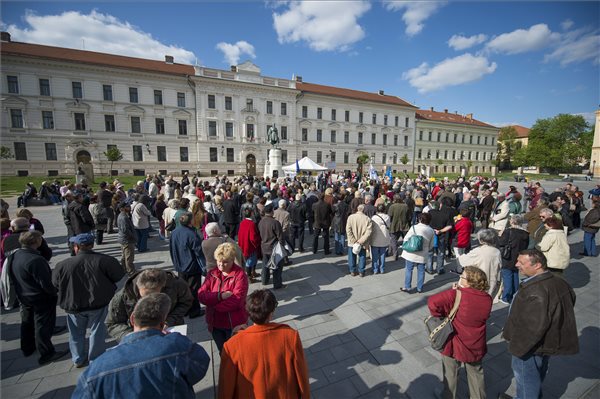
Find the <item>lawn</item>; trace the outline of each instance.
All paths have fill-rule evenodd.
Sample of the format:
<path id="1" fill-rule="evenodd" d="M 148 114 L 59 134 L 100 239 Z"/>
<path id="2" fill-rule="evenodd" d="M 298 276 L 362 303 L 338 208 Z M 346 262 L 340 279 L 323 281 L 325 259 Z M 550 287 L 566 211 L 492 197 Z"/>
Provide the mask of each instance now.
<path id="1" fill-rule="evenodd" d="M 27 183 L 32 182 L 39 191 L 42 181 L 52 181 L 57 178 L 61 183 L 65 180 L 70 180 L 71 182 L 75 182 L 75 176 L 63 176 L 53 177 L 33 176 L 22 177 L 12 176 L 0 176 L 0 196 L 6 198 L 20 195 L 25 189 Z M 124 184 L 126 188 L 131 188 L 138 181 L 145 177 L 137 176 L 123 176 L 121 175 L 117 178 Z M 103 181 L 108 181 L 107 176 L 95 178 L 95 183 L 91 186 L 95 189 L 97 189 L 99 183 Z"/>

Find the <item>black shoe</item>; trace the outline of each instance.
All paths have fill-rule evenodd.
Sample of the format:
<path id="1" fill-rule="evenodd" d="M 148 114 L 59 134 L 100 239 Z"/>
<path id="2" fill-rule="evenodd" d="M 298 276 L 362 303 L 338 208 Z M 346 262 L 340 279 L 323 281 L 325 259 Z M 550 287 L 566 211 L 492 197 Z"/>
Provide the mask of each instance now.
<path id="1" fill-rule="evenodd" d="M 401 288 L 400 289 L 401 292 L 410 293 L 411 290 L 409 289 L 407 289 L 403 287 Z"/>
<path id="2" fill-rule="evenodd" d="M 205 310 L 203 309 L 198 309 L 198 310 L 191 312 L 188 315 L 189 318 L 192 319 L 202 316 L 205 314 Z"/>
<path id="3" fill-rule="evenodd" d="M 361 279 L 363 277 L 365 277 L 365 273 L 363 272 L 361 273 L 360 274 Z"/>
<path id="4" fill-rule="evenodd" d="M 282 285 L 278 287 L 274 287 L 275 290 L 283 289 L 287 287 L 287 284 L 282 284 Z"/>
<path id="5" fill-rule="evenodd" d="M 579 255 L 582 256 L 589 256 L 584 252 L 580 252 Z"/>
<path id="6" fill-rule="evenodd" d="M 24 356 L 24 357 L 28 357 L 34 354 L 35 352 L 35 350 L 28 352 L 22 351 L 22 352 Z"/>
<path id="7" fill-rule="evenodd" d="M 48 364 L 53 362 L 63 357 L 69 353 L 69 351 L 59 351 L 47 356 L 41 357 L 38 361 L 39 364 L 42 365 Z"/>
<path id="8" fill-rule="evenodd" d="M 53 335 L 57 335 L 67 330 L 67 327 L 65 326 L 55 326 L 53 331 Z"/>
<path id="9" fill-rule="evenodd" d="M 90 361 L 86 360 L 82 363 L 78 364 L 76 363 L 74 364 L 75 368 L 83 368 L 88 366 Z"/>
<path id="10" fill-rule="evenodd" d="M 434 273 L 434 272 L 427 269 L 424 271 L 428 274 L 433 275 Z"/>
<path id="11" fill-rule="evenodd" d="M 439 275 L 441 275 L 445 274 L 445 272 L 442 268 L 442 270 L 440 270 L 436 273 Z"/>

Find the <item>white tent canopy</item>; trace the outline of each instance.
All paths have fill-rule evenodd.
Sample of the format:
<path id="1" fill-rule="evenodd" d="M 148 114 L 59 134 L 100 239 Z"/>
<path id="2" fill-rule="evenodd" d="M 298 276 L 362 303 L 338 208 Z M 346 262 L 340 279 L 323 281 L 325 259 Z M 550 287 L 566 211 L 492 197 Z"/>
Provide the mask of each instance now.
<path id="1" fill-rule="evenodd" d="M 305 157 L 298 161 L 298 164 L 300 171 L 325 171 L 329 169 L 319 165 L 307 157 Z M 282 169 L 287 172 L 296 172 L 296 163 L 294 162 L 293 164 L 283 167 Z"/>

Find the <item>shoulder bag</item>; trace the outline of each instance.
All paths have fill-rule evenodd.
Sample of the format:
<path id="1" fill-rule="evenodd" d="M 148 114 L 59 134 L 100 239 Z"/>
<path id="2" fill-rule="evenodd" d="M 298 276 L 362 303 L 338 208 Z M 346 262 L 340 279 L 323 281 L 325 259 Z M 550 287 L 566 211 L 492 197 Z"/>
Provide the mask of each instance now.
<path id="1" fill-rule="evenodd" d="M 423 247 L 423 237 L 416 234 L 416 230 L 414 226 L 414 225 L 412 226 L 414 235 L 413 235 L 406 240 L 404 242 L 402 246 L 402 250 L 409 252 L 418 252 L 422 251 Z"/>
<path id="2" fill-rule="evenodd" d="M 389 241 L 388 245 L 387 254 L 390 255 L 396 253 L 397 249 L 397 243 L 395 235 L 391 233 L 390 229 L 386 222 L 385 221 L 380 215 L 376 214 L 383 222 L 388 232 L 389 236 Z"/>
<path id="3" fill-rule="evenodd" d="M 511 250 L 511 246 L 510 237 L 512 228 L 511 230 L 509 227 L 508 232 L 508 241 L 506 245 L 501 248 L 501 256 L 503 260 L 510 260 L 512 251 Z"/>
<path id="4" fill-rule="evenodd" d="M 442 351 L 449 337 L 454 331 L 452 324 L 452 322 L 457 312 L 461 298 L 461 291 L 457 288 L 454 304 L 448 316 L 444 317 L 435 317 L 430 315 L 424 320 L 428 333 L 428 337 L 432 348 L 438 351 Z"/>

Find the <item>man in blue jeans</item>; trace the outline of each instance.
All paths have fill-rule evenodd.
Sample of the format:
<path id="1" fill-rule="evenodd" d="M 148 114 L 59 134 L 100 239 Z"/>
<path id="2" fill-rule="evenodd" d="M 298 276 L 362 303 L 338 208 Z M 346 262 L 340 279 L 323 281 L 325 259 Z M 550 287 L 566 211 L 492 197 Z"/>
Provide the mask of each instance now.
<path id="1" fill-rule="evenodd" d="M 578 335 L 574 313 L 575 293 L 564 279 L 556 276 L 547 270 L 547 261 L 544 254 L 534 248 L 519 252 L 516 266 L 525 277 L 519 290 L 514 297 L 502 336 L 508 341 L 508 348 L 512 356 L 512 367 L 516 382 L 517 392 L 516 398 L 538 398 L 542 396 L 542 384 L 547 372 L 550 355 L 566 355 L 575 354 L 579 352 Z"/>
<path id="2" fill-rule="evenodd" d="M 210 362 L 209 356 L 202 347 L 181 334 L 164 332 L 165 321 L 171 307 L 171 301 L 168 295 L 161 293 L 151 293 L 138 301 L 130 318 L 130 322 L 133 327 L 133 332 L 124 337 L 120 344 L 96 359 L 80 377 L 72 398 L 93 398 L 97 397 L 116 398 L 195 398 L 193 386 L 205 376 Z"/>
<path id="3" fill-rule="evenodd" d="M 74 365 L 78 368 L 86 366 L 90 362 L 105 352 L 105 340 L 107 336 L 107 328 L 104 322 L 107 315 L 108 306 L 117 289 L 116 283 L 125 275 L 125 271 L 121 265 L 114 257 L 93 251 L 94 237 L 91 233 L 83 233 L 69 239 L 74 245 L 76 256 L 65 259 L 57 264 L 52 274 L 52 281 L 58 292 L 58 305 L 67 312 L 67 324 L 69 331 L 69 345 Z M 89 349 L 85 350 L 87 328 L 90 328 Z"/>
<path id="4" fill-rule="evenodd" d="M 349 272 L 352 276 L 356 276 L 360 274 L 361 278 L 365 276 L 366 258 L 366 252 L 365 248 L 369 245 L 372 232 L 372 222 L 370 218 L 363 213 L 365 205 L 363 204 L 359 204 L 356 212 L 348 217 L 346 225 L 346 235 L 348 239 L 348 254 Z M 360 249 L 355 254 L 353 247 L 356 244 L 360 245 Z M 358 273 L 357 270 L 357 260 L 358 262 Z"/>

